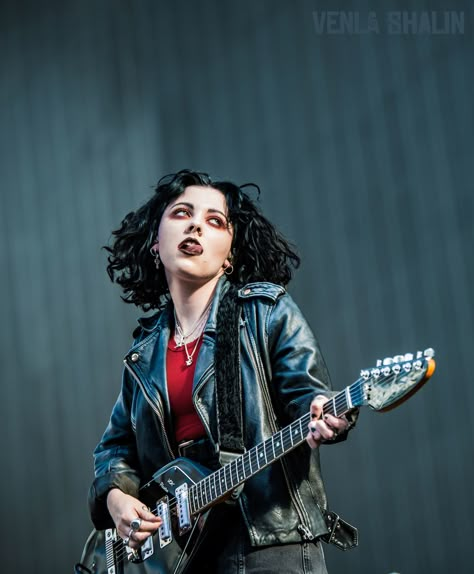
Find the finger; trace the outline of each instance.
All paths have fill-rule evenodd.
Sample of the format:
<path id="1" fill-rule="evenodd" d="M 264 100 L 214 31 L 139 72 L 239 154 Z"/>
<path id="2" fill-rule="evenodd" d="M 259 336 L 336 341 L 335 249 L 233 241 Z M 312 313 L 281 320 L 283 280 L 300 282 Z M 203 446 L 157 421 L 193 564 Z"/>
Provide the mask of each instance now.
<path id="1" fill-rule="evenodd" d="M 128 546 L 132 548 L 136 549 L 142 546 L 145 541 L 151 536 L 151 533 L 147 532 L 133 532 L 131 537 L 130 538 Z"/>
<path id="2" fill-rule="evenodd" d="M 315 439 L 315 438 L 312 432 L 309 432 L 307 436 L 306 435 L 306 440 L 311 449 L 314 449 L 319 447 L 320 445 L 320 441 Z"/>
<path id="3" fill-rule="evenodd" d="M 161 518 L 158 516 L 152 513 L 149 508 L 143 505 L 142 505 L 138 511 L 137 512 L 139 517 L 146 521 L 150 522 L 161 523 Z"/>
<path id="4" fill-rule="evenodd" d="M 308 443 L 313 449 L 320 444 L 323 438 L 322 432 L 323 426 L 325 426 L 323 422 L 318 420 L 319 421 L 313 421 L 308 424 L 309 433 L 307 434 Z"/>
<path id="5" fill-rule="evenodd" d="M 134 536 L 140 533 L 150 534 L 155 532 L 159 528 L 162 523 L 162 519 L 147 510 L 146 512 L 142 510 L 141 513 L 147 515 L 147 519 L 140 517 L 142 516 L 136 517 L 127 524 L 128 528 L 133 530 L 134 537 L 138 540 L 140 540 L 142 536 Z M 138 518 L 139 522 L 138 528 L 132 528 L 133 522 Z"/>
<path id="6" fill-rule="evenodd" d="M 320 416 L 322 412 L 323 405 L 327 402 L 327 398 L 321 395 L 319 395 L 315 397 L 311 403 L 310 408 L 311 415 L 312 419 L 320 418 Z"/>
<path id="7" fill-rule="evenodd" d="M 330 427 L 339 431 L 345 430 L 348 426 L 348 420 L 342 417 L 339 418 L 329 414 L 325 414 L 327 415 L 324 415 L 324 422 Z"/>

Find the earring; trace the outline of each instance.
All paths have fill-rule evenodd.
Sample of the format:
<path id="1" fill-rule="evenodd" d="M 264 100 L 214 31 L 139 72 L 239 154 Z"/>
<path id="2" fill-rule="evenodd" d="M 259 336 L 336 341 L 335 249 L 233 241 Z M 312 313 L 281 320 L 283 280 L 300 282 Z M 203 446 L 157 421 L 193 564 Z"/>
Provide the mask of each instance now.
<path id="1" fill-rule="evenodd" d="M 230 275 L 232 274 L 234 269 L 232 264 L 228 263 L 230 264 L 226 267 L 225 266 L 224 272 L 226 275 Z"/>
<path id="2" fill-rule="evenodd" d="M 159 269 L 161 262 L 157 248 L 155 251 L 155 247 L 157 247 L 155 245 L 150 248 L 150 252 L 154 259 L 155 266 L 157 270 Z"/>

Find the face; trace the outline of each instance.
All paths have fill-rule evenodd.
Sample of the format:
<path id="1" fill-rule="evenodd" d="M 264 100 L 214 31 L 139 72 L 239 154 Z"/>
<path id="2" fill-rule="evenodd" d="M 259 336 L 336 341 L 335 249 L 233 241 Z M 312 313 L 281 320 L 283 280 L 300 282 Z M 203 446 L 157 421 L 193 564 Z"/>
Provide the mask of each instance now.
<path id="1" fill-rule="evenodd" d="M 232 227 L 228 224 L 227 217 L 228 212 L 225 197 L 220 191 L 210 187 L 198 186 L 190 186 L 185 189 L 184 193 L 170 203 L 165 210 L 159 226 L 157 247 L 169 285 L 174 280 L 192 281 L 202 284 L 217 278 L 223 274 L 225 268 L 229 263 L 233 233 Z"/>

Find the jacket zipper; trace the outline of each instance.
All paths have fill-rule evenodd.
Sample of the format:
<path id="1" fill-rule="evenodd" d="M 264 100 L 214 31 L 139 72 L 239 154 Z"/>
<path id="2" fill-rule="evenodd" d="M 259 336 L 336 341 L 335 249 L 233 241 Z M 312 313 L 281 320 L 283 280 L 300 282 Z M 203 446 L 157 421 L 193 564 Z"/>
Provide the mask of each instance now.
<path id="1" fill-rule="evenodd" d="M 145 388 L 144 384 L 136 374 L 132 368 L 128 363 L 126 359 L 124 359 L 124 364 L 128 371 L 136 382 L 140 388 L 145 398 L 157 416 L 165 441 L 169 454 L 172 459 L 175 459 L 176 457 L 170 445 L 164 422 L 163 410 L 157 405 L 149 395 Z"/>
<path id="2" fill-rule="evenodd" d="M 279 432 L 279 429 L 276 423 L 276 419 L 264 372 L 264 369 L 257 351 L 255 342 L 250 337 L 245 324 L 243 326 L 246 338 L 250 346 L 253 363 L 255 365 L 258 377 L 261 383 L 260 385 L 270 420 L 270 425 L 273 433 Z M 308 526 L 309 518 L 292 484 L 288 474 L 287 464 L 283 457 L 280 459 L 284 476 L 288 489 L 291 498 L 300 520 L 298 527 L 298 531 L 302 534 L 304 540 L 309 541 L 313 540 L 314 536 Z"/>

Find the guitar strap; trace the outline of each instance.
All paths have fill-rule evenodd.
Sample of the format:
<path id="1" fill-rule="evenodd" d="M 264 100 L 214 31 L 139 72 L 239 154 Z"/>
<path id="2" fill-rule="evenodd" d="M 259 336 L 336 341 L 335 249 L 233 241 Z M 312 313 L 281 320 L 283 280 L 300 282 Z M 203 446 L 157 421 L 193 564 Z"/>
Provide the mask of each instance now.
<path id="1" fill-rule="evenodd" d="M 238 298 L 238 289 L 232 284 L 224 296 L 220 304 L 216 328 L 216 340 L 215 363 L 216 383 L 215 388 L 216 402 L 217 433 L 219 449 L 219 462 L 223 465 L 245 452 L 243 432 L 242 399 L 240 359 L 240 338 L 239 334 L 241 311 Z"/>
<path id="2" fill-rule="evenodd" d="M 239 301 L 237 288 L 231 284 L 220 305 L 217 323 L 215 362 L 216 382 L 216 400 L 217 430 L 219 449 L 219 461 L 222 466 L 245 452 L 243 433 L 242 394 L 240 360 L 240 325 L 242 313 L 242 308 Z M 341 550 L 347 550 L 358 546 L 358 530 L 342 519 L 337 514 L 318 505 L 328 529 L 328 533 L 319 538 L 325 542 L 333 544 Z M 233 499 L 237 498 L 244 485 L 241 485 L 232 495 Z M 272 412 L 269 413 L 271 422 L 277 420 L 272 406 Z M 265 379 L 265 392 L 269 394 L 268 383 Z M 280 430 L 275 427 L 274 432 Z"/>

